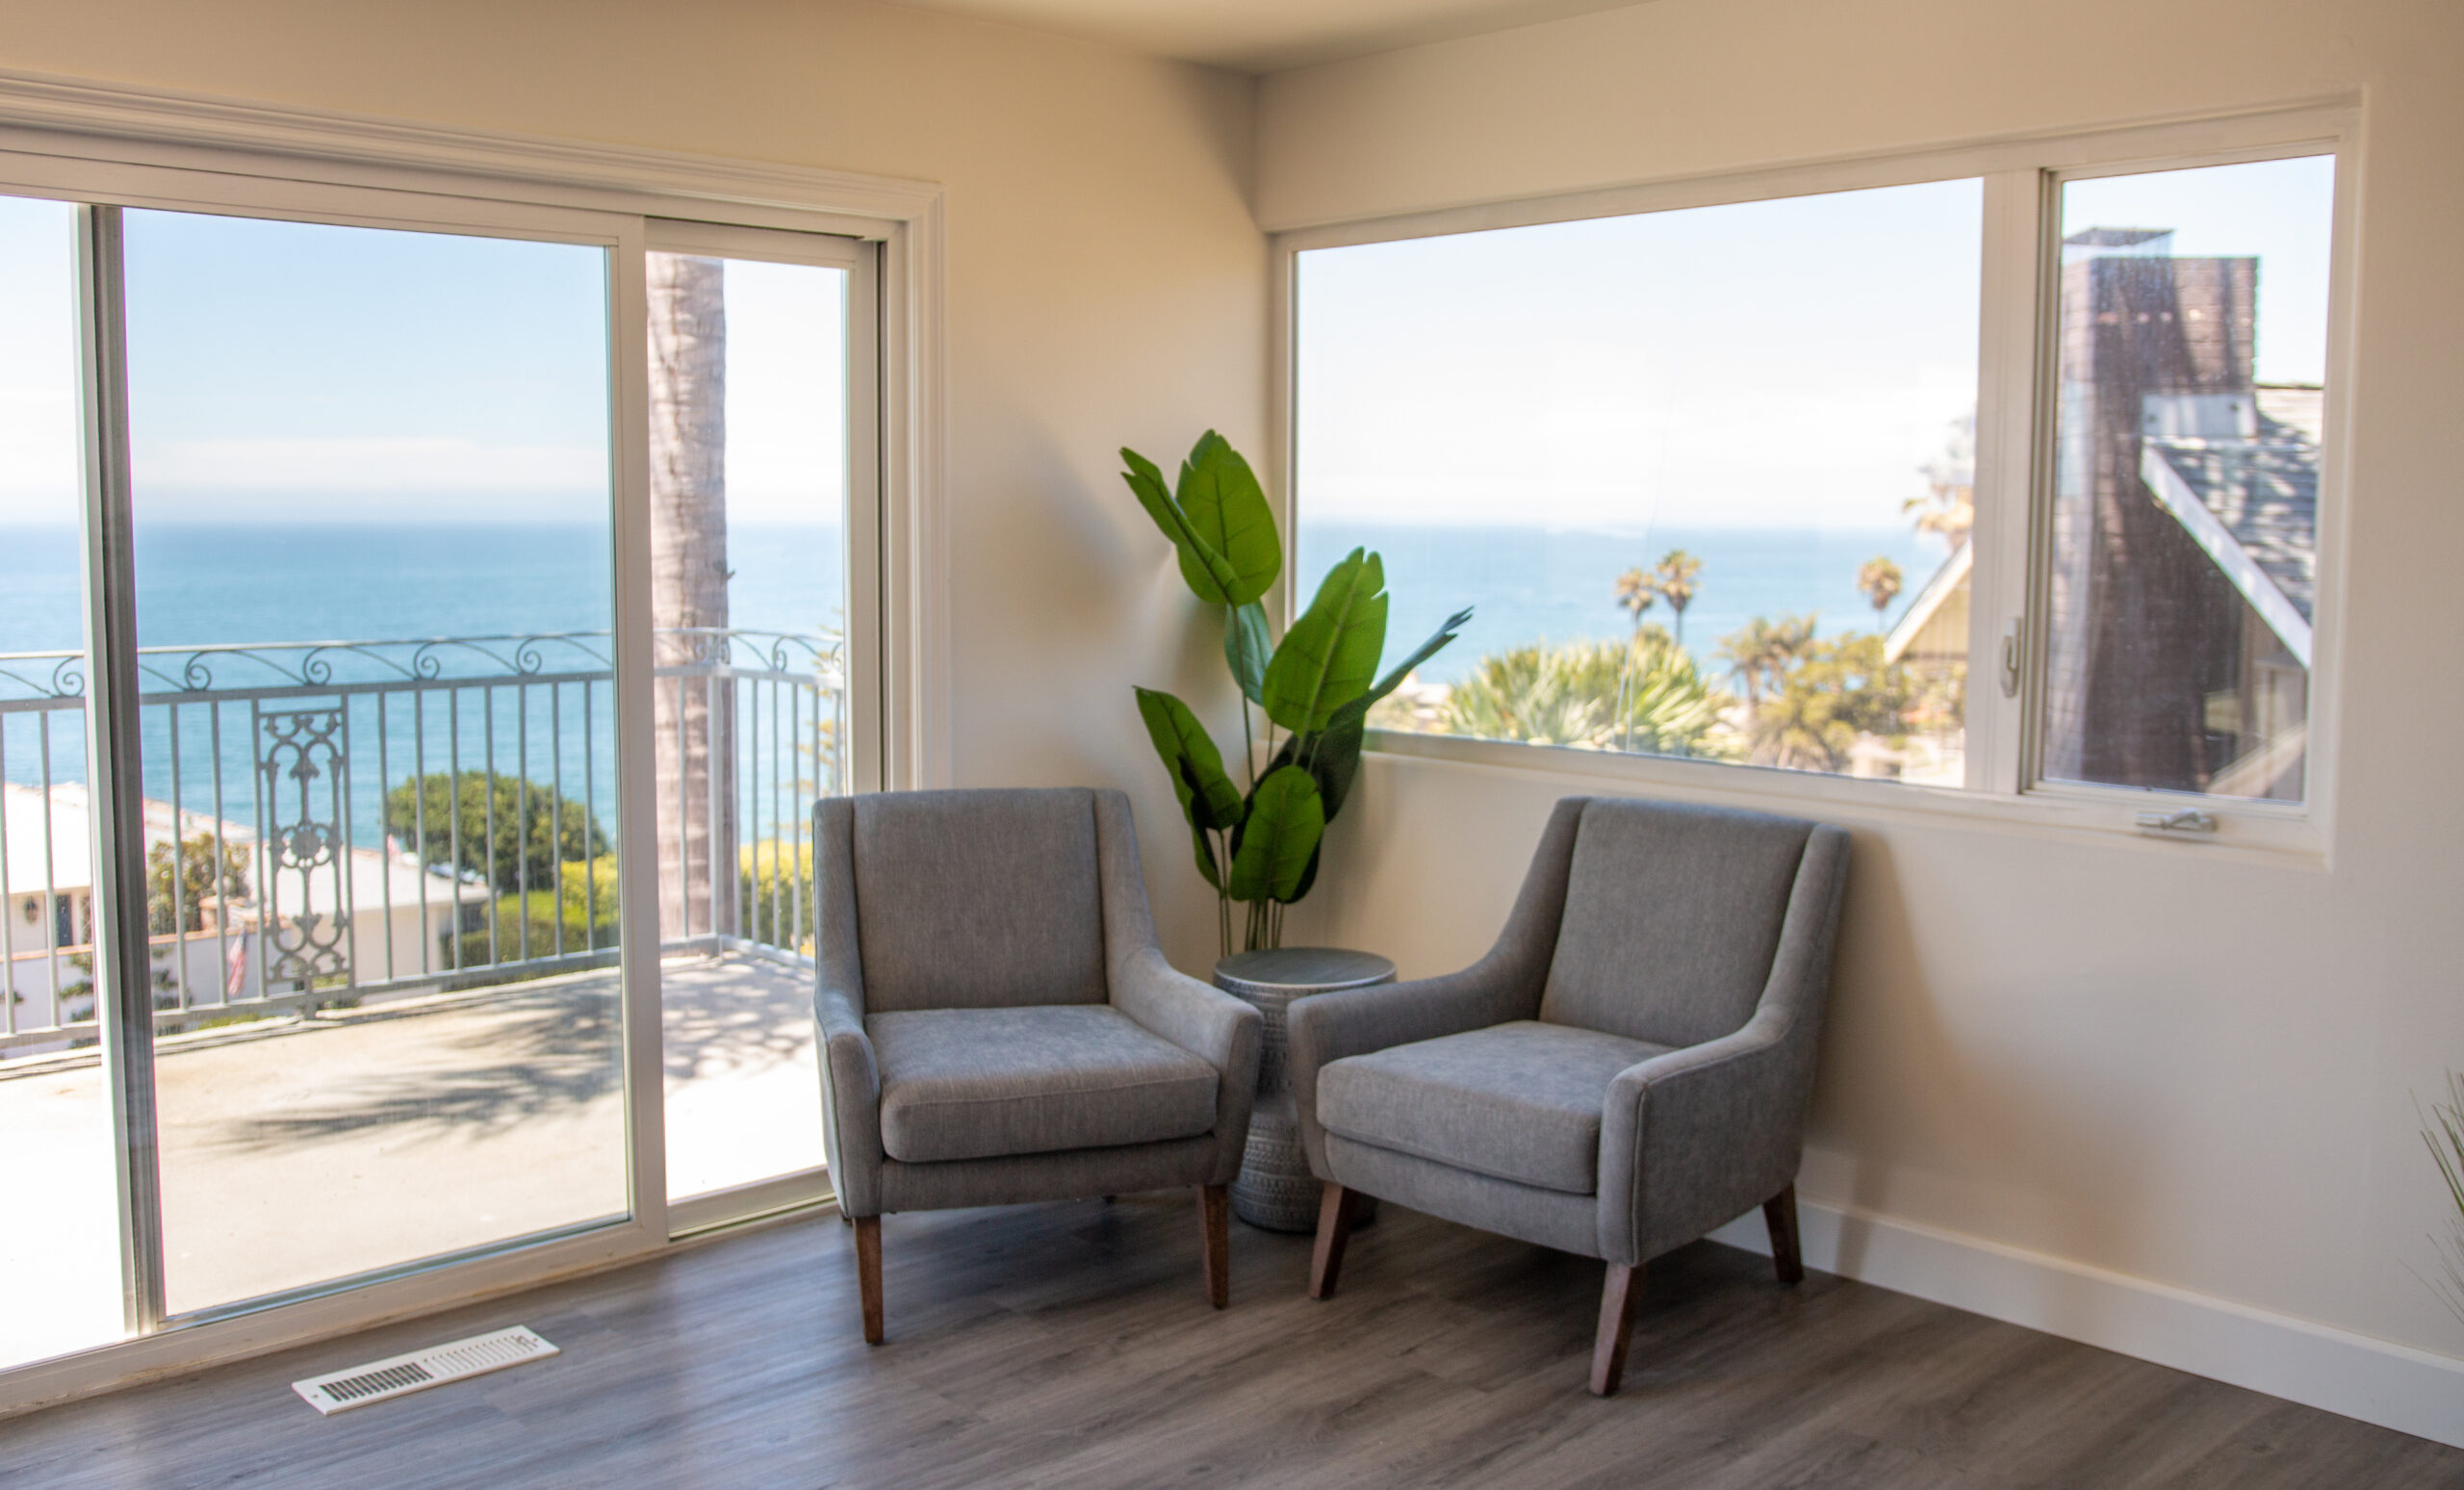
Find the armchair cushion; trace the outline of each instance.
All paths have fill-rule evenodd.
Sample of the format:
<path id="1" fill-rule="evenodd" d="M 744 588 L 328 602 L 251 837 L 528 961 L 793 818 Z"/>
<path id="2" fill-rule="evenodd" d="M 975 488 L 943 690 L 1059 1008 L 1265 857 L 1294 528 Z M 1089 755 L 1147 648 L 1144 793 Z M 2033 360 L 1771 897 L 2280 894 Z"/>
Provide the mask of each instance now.
<path id="1" fill-rule="evenodd" d="M 849 849 L 855 945 L 860 948 L 867 1012 L 1103 1003 L 1107 991 L 1094 792 L 1067 789 L 880 793 L 851 799 Z"/>
<path id="2" fill-rule="evenodd" d="M 1754 1015 L 1769 982 L 1790 899 L 1813 823 L 1755 812 L 1660 802 L 1593 801 L 1586 806 L 1573 851 L 1565 908 L 1538 1017 L 1681 1048 L 1732 1034 Z"/>
<path id="3" fill-rule="evenodd" d="M 1318 1118 L 1326 1131 L 1346 1139 L 1521 1184 L 1581 1196 L 1596 1194 L 1604 1098 L 1621 1071 L 1665 1052 L 1667 1047 L 1616 1035 L 1526 1019 L 1391 1047 L 1331 1063 L 1318 1075 Z"/>
<path id="4" fill-rule="evenodd" d="M 1219 1073 L 1213 1065 L 1148 1031 L 1110 1005 L 912 1010 L 872 1014 L 865 1020 L 879 1070 L 881 1145 L 890 1159 L 910 1163 L 965 1160 L 1133 1144 L 1188 1138 L 1210 1132 L 1217 1118 Z"/>

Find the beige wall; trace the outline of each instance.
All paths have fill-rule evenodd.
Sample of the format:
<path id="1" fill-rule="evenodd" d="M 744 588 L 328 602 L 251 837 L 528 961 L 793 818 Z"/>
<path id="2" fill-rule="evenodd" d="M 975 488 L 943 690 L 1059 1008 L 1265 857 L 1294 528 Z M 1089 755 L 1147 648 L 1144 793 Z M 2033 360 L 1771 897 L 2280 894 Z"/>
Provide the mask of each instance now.
<path id="1" fill-rule="evenodd" d="M 512 130 L 938 181 L 947 189 L 947 348 L 953 771 L 957 784 L 1116 783 L 1135 787 L 1151 862 L 1178 867 L 1188 857 L 1170 793 L 1149 758 L 1128 689 L 1134 680 L 1204 694 L 1206 642 L 1188 636 L 1190 602 L 1163 566 L 1166 551 L 1115 475 L 1124 442 L 1165 457 L 1213 424 L 1254 450 L 1265 431 L 1265 250 L 1248 204 L 1253 86 L 1245 78 L 1005 29 L 867 5 L 713 0 L 688 5 L 623 0 L 435 0 L 414 6 L 337 6 L 310 0 L 26 0 L 0 8 L 0 66 L 484 128 Z M 1174 941 L 1203 956 L 1214 919 L 1194 875 L 1152 874 Z"/>
<path id="2" fill-rule="evenodd" d="M 2056 7 L 1953 0 L 1661 0 L 1629 10 L 1279 75 L 1261 89 L 1261 218 L 1278 227 L 1796 161 L 2366 92 L 2341 749 L 2331 868 L 2203 859 L 2194 847 L 1976 830 L 1894 811 L 1834 813 L 1859 834 L 1840 970 L 1805 1184 L 1809 1196 L 2462 1357 L 2464 1324 L 2438 1307 L 2414 1271 L 2435 1274 L 2426 1235 L 2449 1221 L 2411 1105 L 2464 1061 L 2464 799 L 2453 761 L 2464 732 L 2455 565 L 2464 549 L 2464 9 L 2443 0 L 2083 0 Z M 1337 836 L 1331 889 L 1309 929 L 1396 954 L 1410 973 L 1442 970 L 1476 956 L 1500 921 L 1549 803 L 1579 780 L 1383 757 Z"/>

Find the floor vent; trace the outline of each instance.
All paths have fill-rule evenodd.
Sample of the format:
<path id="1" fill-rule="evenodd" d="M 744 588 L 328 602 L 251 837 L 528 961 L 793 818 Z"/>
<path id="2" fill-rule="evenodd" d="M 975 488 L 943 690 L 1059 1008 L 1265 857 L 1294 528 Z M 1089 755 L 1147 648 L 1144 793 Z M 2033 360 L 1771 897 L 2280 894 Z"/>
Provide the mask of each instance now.
<path id="1" fill-rule="evenodd" d="M 293 1383 L 299 1396 L 321 1414 L 330 1414 L 559 1353 L 557 1348 L 526 1327 L 516 1326 Z"/>

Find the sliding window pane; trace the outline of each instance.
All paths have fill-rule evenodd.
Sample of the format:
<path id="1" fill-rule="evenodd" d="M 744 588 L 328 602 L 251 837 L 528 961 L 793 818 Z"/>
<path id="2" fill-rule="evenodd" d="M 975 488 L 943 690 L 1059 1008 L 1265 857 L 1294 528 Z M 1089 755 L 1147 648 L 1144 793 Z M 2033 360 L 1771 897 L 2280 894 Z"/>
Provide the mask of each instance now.
<path id="1" fill-rule="evenodd" d="M 0 1311 L 0 1368 L 107 1343 L 122 1335 L 119 1219 L 107 1078 L 99 1061 L 92 939 L 96 848 L 88 786 L 81 544 L 82 485 L 76 331 L 75 209 L 68 204 L 0 197 L 0 1276 L 8 1286 Z"/>
<path id="2" fill-rule="evenodd" d="M 2315 157 L 2068 182 L 2062 193 L 2058 411 L 2041 774 L 2050 779 L 2229 797 L 2299 801 L 2304 795 L 2307 708 L 2317 579 L 2333 157 Z"/>
<path id="3" fill-rule="evenodd" d="M 656 727 L 669 1192 L 677 1198 L 736 1189 L 824 1165 L 808 963 L 813 940 L 808 815 L 814 797 L 843 791 L 848 271 L 840 268 L 654 252 L 649 256 L 654 624 L 659 633 Z"/>
<path id="4" fill-rule="evenodd" d="M 1357 544 L 1382 552 L 1393 600 L 1392 634 L 1417 638 L 1464 604 L 1477 607 L 1473 624 L 1371 716 L 1379 728 L 1958 784 L 1964 780 L 1967 544 L 1977 362 L 1981 186 L 1964 180 L 1315 250 L 1297 256 L 1297 548 L 1304 585 Z"/>
<path id="5" fill-rule="evenodd" d="M 146 837 L 156 936 L 157 1081 L 168 1309 L 182 1314 L 620 1215 L 628 1209 L 619 1006 L 606 252 L 595 247 L 134 210 L 126 215 L 129 360 Z"/>

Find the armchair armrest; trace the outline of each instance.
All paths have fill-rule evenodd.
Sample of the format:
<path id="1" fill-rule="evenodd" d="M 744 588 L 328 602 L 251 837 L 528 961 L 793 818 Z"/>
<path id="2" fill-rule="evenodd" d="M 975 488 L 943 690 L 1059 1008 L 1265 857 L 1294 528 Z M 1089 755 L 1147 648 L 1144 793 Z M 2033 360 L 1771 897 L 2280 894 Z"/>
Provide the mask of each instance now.
<path id="1" fill-rule="evenodd" d="M 1150 946 L 1121 955 L 1111 971 L 1111 999 L 1115 1008 L 1146 1030 L 1216 1066 L 1219 1073 L 1218 1106 L 1214 1128 L 1219 1146 L 1214 1184 L 1229 1184 L 1240 1169 L 1257 1088 L 1262 1038 L 1263 1015 L 1247 1003 L 1172 968 L 1159 949 Z"/>
<path id="2" fill-rule="evenodd" d="M 817 987 L 815 1002 L 825 1118 L 826 1157 L 842 1214 L 854 1218 L 880 1215 L 881 1176 L 884 1155 L 880 1134 L 880 1079 L 873 1048 L 863 1026 L 860 997 L 826 980 Z"/>
<path id="3" fill-rule="evenodd" d="M 1335 1061 L 1394 1046 L 1473 1030 L 1528 1015 L 1537 993 L 1526 989 L 1494 959 L 1486 959 L 1470 968 L 1439 977 L 1315 994 L 1294 1001 L 1287 1010 L 1287 1065 L 1304 1150 L 1314 1172 L 1326 1177 L 1324 1132 L 1315 1114 L 1319 1072 Z"/>
<path id="4" fill-rule="evenodd" d="M 1599 1168 L 1601 1246 L 1607 1260 L 1633 1265 L 1700 1237 L 1768 1198 L 1792 1182 L 1799 1163 L 1815 1054 L 1814 1022 L 1768 1004 L 1742 1028 L 1731 1035 L 1637 1063 L 1615 1077 L 1604 1099 Z"/>
<path id="5" fill-rule="evenodd" d="M 1112 1003 L 1143 1028 L 1235 1076 L 1245 1063 L 1250 1087 L 1255 1085 L 1261 1015 L 1245 1002 L 1172 968 L 1159 950 L 1149 949 L 1127 959 L 1114 973 Z"/>

